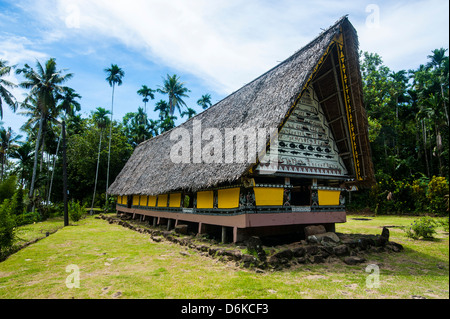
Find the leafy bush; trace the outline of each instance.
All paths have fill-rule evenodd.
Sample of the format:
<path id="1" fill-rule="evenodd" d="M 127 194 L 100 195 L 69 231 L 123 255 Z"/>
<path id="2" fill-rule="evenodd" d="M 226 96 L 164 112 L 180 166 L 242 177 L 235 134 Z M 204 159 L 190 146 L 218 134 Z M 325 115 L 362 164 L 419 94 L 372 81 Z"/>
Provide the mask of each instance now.
<path id="1" fill-rule="evenodd" d="M 117 198 L 114 196 L 110 196 L 109 195 L 108 200 L 104 205 L 103 208 L 104 213 L 111 213 L 115 212 L 116 202 Z"/>
<path id="2" fill-rule="evenodd" d="M 11 211 L 11 201 L 6 198 L 0 206 L 0 261 L 3 256 L 7 255 L 8 250 L 12 247 L 16 236 L 15 223 L 15 219 Z"/>
<path id="3" fill-rule="evenodd" d="M 448 210 L 448 205 L 445 197 L 449 192 L 449 186 L 448 182 L 445 177 L 439 177 L 433 176 L 432 180 L 429 182 L 426 196 L 429 202 L 429 209 L 431 213 L 443 216 L 448 213 L 447 208 Z"/>
<path id="4" fill-rule="evenodd" d="M 68 207 L 68 213 L 71 220 L 75 222 L 79 221 L 86 213 L 86 205 L 82 205 L 77 201 L 72 200 L 72 201 L 69 202 Z"/>
<path id="5" fill-rule="evenodd" d="M 417 240 L 421 238 L 428 239 L 433 238 L 433 236 L 436 232 L 435 228 L 437 226 L 435 222 L 431 217 L 427 216 L 423 217 L 418 220 L 416 220 L 408 227 L 404 227 L 403 229 L 405 232 L 407 237 Z"/>
<path id="6" fill-rule="evenodd" d="M 442 227 L 445 232 L 449 232 L 449 219 L 448 217 L 443 219 L 438 222 L 438 225 Z"/>
<path id="7" fill-rule="evenodd" d="M 12 175 L 0 182 L 0 204 L 1 202 L 2 204 L 5 199 L 11 199 L 14 194 L 15 194 L 16 190 L 16 176 Z"/>
<path id="8" fill-rule="evenodd" d="M 359 191 L 352 194 L 352 202 L 347 205 L 348 210 L 361 210 L 365 208 L 369 208 L 377 214 L 428 214 L 440 216 L 445 216 L 449 214 L 448 207 L 448 199 L 449 185 L 448 180 L 444 177 L 437 177 L 433 176 L 431 180 L 424 176 L 411 181 L 406 180 L 395 180 L 391 177 L 383 173 L 378 172 L 376 177 L 377 183 L 369 189 Z M 390 192 L 391 198 L 387 200 Z"/>
<path id="9" fill-rule="evenodd" d="M 41 219 L 39 213 L 35 212 L 24 212 L 24 213 L 16 217 L 16 225 L 19 226 L 27 225 L 32 223 L 41 221 Z"/>

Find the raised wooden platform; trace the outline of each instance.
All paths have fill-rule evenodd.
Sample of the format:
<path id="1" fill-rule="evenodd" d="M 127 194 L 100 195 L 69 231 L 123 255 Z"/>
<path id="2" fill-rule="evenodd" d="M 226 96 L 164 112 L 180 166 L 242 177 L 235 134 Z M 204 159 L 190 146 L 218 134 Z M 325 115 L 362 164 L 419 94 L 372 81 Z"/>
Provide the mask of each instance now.
<path id="1" fill-rule="evenodd" d="M 115 209 L 120 212 L 157 218 L 154 223 L 160 225 L 162 220 L 175 221 L 175 226 L 184 222 L 197 223 L 199 233 L 204 233 L 207 225 L 230 227 L 233 231 L 233 242 L 243 241 L 246 236 L 257 235 L 263 236 L 280 234 L 302 229 L 305 226 L 315 224 L 322 224 L 330 228 L 334 228 L 334 223 L 342 223 L 346 222 L 346 214 L 345 210 L 302 211 L 300 212 L 251 212 L 228 214 L 187 213 L 180 210 L 152 210 L 148 208 L 129 208 L 122 205 L 117 205 Z"/>

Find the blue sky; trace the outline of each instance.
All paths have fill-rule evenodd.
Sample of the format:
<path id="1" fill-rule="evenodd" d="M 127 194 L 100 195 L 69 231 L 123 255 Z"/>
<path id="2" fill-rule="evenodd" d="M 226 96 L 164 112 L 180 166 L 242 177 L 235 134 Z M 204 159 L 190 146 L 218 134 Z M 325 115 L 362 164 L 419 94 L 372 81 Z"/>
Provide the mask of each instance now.
<path id="1" fill-rule="evenodd" d="M 117 63 L 125 72 L 123 85 L 117 88 L 115 96 L 114 119 L 119 120 L 128 112 L 134 112 L 143 104 L 136 91 L 144 84 L 156 90 L 167 74 L 177 74 L 191 91 L 186 101 L 189 107 L 201 111 L 196 102 L 203 94 L 210 93 L 214 104 L 285 59 L 309 42 L 346 13 L 358 32 L 361 50 L 379 53 L 387 66 L 396 71 L 415 68 L 426 62 L 431 50 L 442 47 L 449 48 L 449 2 L 445 0 L 415 1 L 358 1 L 238 0 L 0 0 L 0 58 L 22 67 L 25 62 L 34 67 L 37 58 L 43 64 L 49 57 L 55 57 L 59 69 L 66 69 L 75 75 L 67 84 L 81 95 L 82 114 L 86 116 L 97 107 L 111 108 L 111 89 L 105 79 L 104 68 Z M 17 134 L 26 118 L 4 107 L 3 127 L 11 126 Z M 166 97 L 158 93 L 147 107 L 149 117 L 156 119 L 157 115 L 153 110 L 155 102 Z M 13 92 L 20 102 L 26 91 L 15 88 Z M 12 74 L 9 79 L 17 83 L 22 80 L 21 76 Z"/>

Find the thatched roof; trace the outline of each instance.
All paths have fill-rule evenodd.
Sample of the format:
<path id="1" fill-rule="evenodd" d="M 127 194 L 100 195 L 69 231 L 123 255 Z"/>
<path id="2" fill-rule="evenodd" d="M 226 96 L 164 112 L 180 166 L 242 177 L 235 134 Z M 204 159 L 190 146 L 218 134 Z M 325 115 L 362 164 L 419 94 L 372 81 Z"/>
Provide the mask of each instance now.
<path id="1" fill-rule="evenodd" d="M 170 131 L 142 143 L 136 149 L 112 185 L 108 188 L 108 193 L 118 195 L 130 195 L 134 194 L 155 195 L 180 190 L 193 191 L 237 180 L 248 172 L 255 164 L 247 163 L 173 163 L 170 158 L 170 150 L 176 142 L 170 139 L 170 133 L 184 128 L 193 133 L 193 121 L 201 121 L 202 128 L 217 128 L 224 134 L 224 128 L 280 128 L 286 116 L 298 100 L 306 83 L 310 81 L 320 96 L 325 97 L 333 94 L 336 89 L 335 82 L 331 81 L 332 72 L 325 73 L 327 63 L 331 65 L 331 58 L 327 58 L 320 70 L 314 70 L 336 36 L 342 32 L 343 36 L 352 93 L 354 118 L 358 127 L 357 138 L 363 179 L 358 182 L 373 182 L 373 171 L 367 134 L 367 121 L 363 105 L 361 78 L 358 59 L 358 45 L 356 32 L 346 17 L 343 17 L 306 46 L 275 67 L 203 112 Z M 347 133 L 342 128 L 345 124 L 341 113 L 336 111 L 338 100 L 336 94 L 335 98 L 328 98 L 323 105 L 328 120 L 338 143 L 339 150 L 350 172 L 354 165 L 350 152 Z M 336 53 L 329 55 L 338 62 Z M 311 81 L 311 74 L 315 74 Z"/>

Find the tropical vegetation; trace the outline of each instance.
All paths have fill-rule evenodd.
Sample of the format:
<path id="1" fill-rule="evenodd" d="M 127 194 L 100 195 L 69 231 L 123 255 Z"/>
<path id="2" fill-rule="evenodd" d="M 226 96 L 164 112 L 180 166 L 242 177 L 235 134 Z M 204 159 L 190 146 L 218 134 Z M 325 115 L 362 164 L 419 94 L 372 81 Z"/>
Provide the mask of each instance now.
<path id="1" fill-rule="evenodd" d="M 0 155 L 1 173 L 0 190 L 2 245 L 7 244 L 14 238 L 14 225 L 42 220 L 61 213 L 65 194 L 71 205 L 70 210 L 76 211 L 75 207 L 108 208 L 115 200 L 106 196 L 106 189 L 119 173 L 137 145 L 175 127 L 177 118 L 190 118 L 196 114 L 195 107 L 205 110 L 212 105 L 210 93 L 202 95 L 194 105 L 187 105 L 190 91 L 177 74 L 167 75 L 154 90 L 144 83 L 135 93 L 141 97 L 145 107 L 136 106 L 136 111 L 130 111 L 122 119 L 113 119 L 115 89 L 125 80 L 125 72 L 116 63 L 105 69 L 106 81 L 112 89 L 110 109 L 99 106 L 86 117 L 82 117 L 83 101 L 81 95 L 67 85 L 75 75 L 59 67 L 53 57 L 42 63 L 37 61 L 35 66 L 11 66 L 5 61 L 0 61 L 0 107 L 7 106 L 28 118 L 19 134 L 0 124 Z M 375 186 L 347 194 L 348 209 L 355 210 L 367 209 L 376 214 L 407 214 L 448 216 L 449 157 L 449 59 L 446 48 L 431 51 L 426 64 L 413 69 L 395 71 L 384 65 L 381 56 L 375 53 L 361 52 L 361 70 L 363 79 L 364 99 L 368 117 L 370 141 L 377 182 Z M 10 91 L 18 86 L 29 92 L 20 104 Z M 13 83 L 5 79 L 14 70 L 22 79 L 20 83 Z M 65 185 L 68 192 L 62 193 Z"/>

